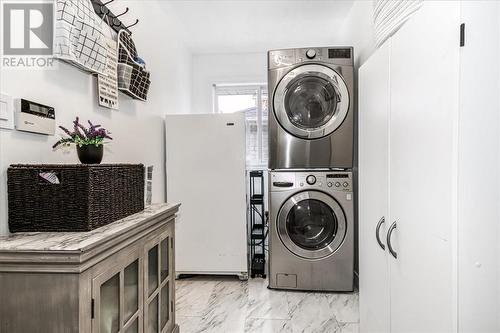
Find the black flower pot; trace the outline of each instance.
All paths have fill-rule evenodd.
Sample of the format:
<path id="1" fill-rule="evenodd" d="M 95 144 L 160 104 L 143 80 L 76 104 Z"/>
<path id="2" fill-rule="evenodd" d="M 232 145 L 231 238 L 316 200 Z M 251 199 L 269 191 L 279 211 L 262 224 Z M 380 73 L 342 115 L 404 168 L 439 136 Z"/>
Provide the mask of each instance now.
<path id="1" fill-rule="evenodd" d="M 77 145 L 77 152 L 79 159 L 82 164 L 100 164 L 102 160 L 103 156 L 103 145 L 95 146 L 97 145 L 85 145 L 81 146 Z"/>

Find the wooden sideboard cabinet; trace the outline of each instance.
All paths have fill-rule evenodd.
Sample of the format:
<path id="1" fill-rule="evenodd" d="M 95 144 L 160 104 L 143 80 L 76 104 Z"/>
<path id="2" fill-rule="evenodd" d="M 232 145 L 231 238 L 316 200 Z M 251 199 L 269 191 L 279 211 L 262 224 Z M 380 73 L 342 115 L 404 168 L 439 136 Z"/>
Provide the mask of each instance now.
<path id="1" fill-rule="evenodd" d="M 66 333 L 70 332 L 115 333 L 165 333 L 178 332 L 179 328 L 175 323 L 175 308 L 174 223 L 179 204 L 158 204 L 146 208 L 144 211 L 90 232 L 62 233 L 20 233 L 0 238 L 0 332 L 17 333 L 37 332 Z"/>

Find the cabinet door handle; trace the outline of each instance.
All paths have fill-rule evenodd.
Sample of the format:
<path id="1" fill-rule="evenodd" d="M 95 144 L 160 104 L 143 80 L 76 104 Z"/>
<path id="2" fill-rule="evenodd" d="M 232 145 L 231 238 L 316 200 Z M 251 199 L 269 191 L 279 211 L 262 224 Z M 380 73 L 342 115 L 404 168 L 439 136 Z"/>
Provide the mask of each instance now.
<path id="1" fill-rule="evenodd" d="M 385 246 L 382 242 L 379 234 L 381 226 L 385 223 L 385 217 L 382 217 L 379 221 L 376 227 L 376 239 L 378 243 L 381 248 L 381 249 L 385 251 Z"/>
<path id="2" fill-rule="evenodd" d="M 388 249 L 392 256 L 397 259 L 397 254 L 392 247 L 391 239 L 392 233 L 396 227 L 397 225 L 395 220 L 389 228 L 387 235 L 387 241 Z"/>

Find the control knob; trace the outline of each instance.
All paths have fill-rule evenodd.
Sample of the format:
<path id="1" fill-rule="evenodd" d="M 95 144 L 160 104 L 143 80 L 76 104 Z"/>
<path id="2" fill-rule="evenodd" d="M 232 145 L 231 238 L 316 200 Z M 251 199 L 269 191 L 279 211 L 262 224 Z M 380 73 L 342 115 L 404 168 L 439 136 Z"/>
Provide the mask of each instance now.
<path id="1" fill-rule="evenodd" d="M 313 49 L 309 49 L 308 51 L 307 49 L 306 56 L 309 59 L 314 59 L 316 56 L 316 51 Z"/>
<path id="2" fill-rule="evenodd" d="M 308 177 L 307 175 L 306 182 L 310 185 L 314 185 L 316 182 L 316 177 L 313 175 L 309 175 Z"/>

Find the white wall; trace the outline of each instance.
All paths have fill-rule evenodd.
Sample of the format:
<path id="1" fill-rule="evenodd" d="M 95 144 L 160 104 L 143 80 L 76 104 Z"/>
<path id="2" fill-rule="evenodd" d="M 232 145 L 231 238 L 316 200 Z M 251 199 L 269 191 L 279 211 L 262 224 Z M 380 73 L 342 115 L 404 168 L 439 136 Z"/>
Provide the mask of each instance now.
<path id="1" fill-rule="evenodd" d="M 373 20 L 373 1 L 367 1 L 359 0 L 354 3 L 344 21 L 338 33 L 338 45 L 348 45 L 354 47 L 354 64 L 355 68 L 354 73 L 355 82 L 354 89 L 356 100 L 358 97 L 358 69 L 370 56 L 375 50 L 375 44 Z M 355 249 L 355 272 L 357 278 L 358 266 L 358 233 L 356 228 Z M 357 156 L 358 144 L 356 139 L 355 146 L 355 152 L 354 171 L 355 177 L 357 180 L 357 170 L 358 158 Z M 355 210 L 358 211 L 357 204 L 359 200 L 355 200 Z M 355 135 L 357 138 L 357 125 L 355 128 Z M 357 99 L 356 101 L 356 118 L 357 116 Z"/>
<path id="2" fill-rule="evenodd" d="M 181 1 L 169 1 L 182 19 L 189 34 L 188 44 L 194 54 L 264 52 L 271 49 L 275 49 L 312 46 L 331 45 L 332 40 L 338 32 L 338 28 L 344 20 L 353 4 L 353 0 L 264 0 L 240 0 L 236 1 L 218 0 L 183 0 Z"/>
<path id="3" fill-rule="evenodd" d="M 267 54 L 263 52 L 261 53 L 252 53 L 201 54 L 193 55 L 192 60 L 192 113 L 211 113 L 213 110 L 213 84 L 230 83 L 263 83 L 267 82 Z"/>
<path id="4" fill-rule="evenodd" d="M 192 113 L 210 113 L 213 109 L 213 83 L 258 83 L 267 82 L 267 49 L 256 53 L 248 53 L 194 54 L 192 60 Z M 355 64 L 357 68 L 375 51 L 375 41 L 373 31 L 373 1 L 356 1 L 349 11 L 344 22 L 338 31 L 331 31 L 327 29 L 321 32 L 322 35 L 330 35 L 330 41 L 324 45 L 352 45 L 355 49 Z M 296 44 L 291 43 L 288 47 L 295 47 L 308 46 L 301 41 Z M 317 40 L 319 36 L 312 36 L 310 40 Z M 263 40 L 268 37 L 262 36 Z"/>
<path id="5" fill-rule="evenodd" d="M 101 124 L 112 132 L 113 142 L 106 147 L 103 163 L 121 162 L 154 165 L 153 201 L 160 202 L 165 200 L 164 151 L 164 136 L 163 115 L 167 113 L 188 113 L 190 108 L 191 74 L 191 55 L 182 42 L 182 33 L 168 5 L 158 0 L 147 1 L 147 7 L 142 0 L 115 1 L 110 9 L 120 13 L 126 6 L 131 8 L 124 21 L 133 22 L 138 17 L 141 22 L 131 30 L 140 55 L 146 62 L 151 74 L 152 82 L 147 103 L 135 101 L 124 95 L 120 95 L 120 111 L 112 111 L 97 106 L 96 92 L 96 81 L 94 77 L 79 71 L 74 67 L 61 63 L 58 70 L 1 70 L 0 81 L 0 90 L 15 97 L 20 97 L 56 107 L 57 125 L 71 126 L 71 122 L 78 114 L 84 122 L 88 119 Z M 78 163 L 75 150 L 53 152 L 51 147 L 60 135 L 46 136 L 0 129 L 0 234 L 6 234 L 8 230 L 7 217 L 7 205 L 6 168 L 13 163 Z"/>
<path id="6" fill-rule="evenodd" d="M 498 112 L 500 115 L 500 63 L 498 66 Z M 500 277 L 500 241 L 498 242 L 497 261 L 497 276 Z M 500 307 L 500 279 L 498 279 L 497 290 L 497 299 Z M 498 55 L 500 55 L 500 24 L 498 24 Z M 500 240 L 500 215 L 498 221 L 497 227 L 498 227 L 497 233 L 498 237 L 498 240 Z M 500 22 L 500 5 L 498 5 L 497 12 L 497 22 Z M 500 190 L 500 176 L 498 180 L 499 192 Z M 498 207 L 500 207 L 500 195 L 499 198 Z M 500 149 L 500 143 L 499 145 L 499 151 Z M 500 116 L 498 120 L 500 121 Z M 499 126 L 500 129 L 500 122 Z M 500 157 L 500 150 L 499 155 Z"/>
<path id="7" fill-rule="evenodd" d="M 373 1 L 361 1 L 357 0 L 352 6 L 342 26 L 338 35 L 340 39 L 339 43 L 347 45 L 351 45 L 354 47 L 355 63 L 356 68 L 359 68 L 369 57 L 375 51 L 375 43 L 373 19 Z"/>

